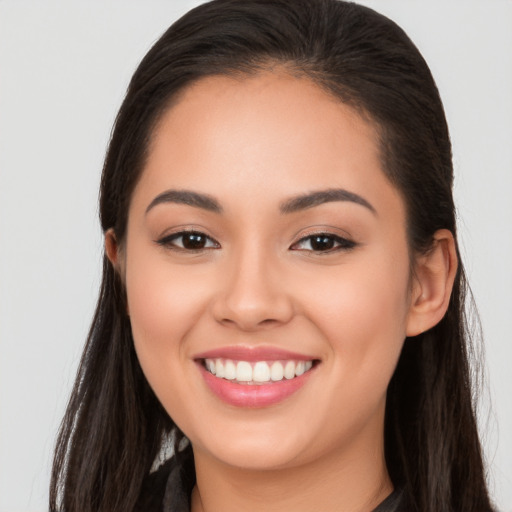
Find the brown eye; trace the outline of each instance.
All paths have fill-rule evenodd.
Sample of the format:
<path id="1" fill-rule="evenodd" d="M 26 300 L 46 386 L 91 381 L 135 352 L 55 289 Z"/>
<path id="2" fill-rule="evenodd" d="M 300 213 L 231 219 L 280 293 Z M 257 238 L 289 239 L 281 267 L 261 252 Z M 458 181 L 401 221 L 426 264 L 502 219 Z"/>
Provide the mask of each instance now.
<path id="1" fill-rule="evenodd" d="M 182 243 L 184 248 L 193 250 L 202 249 L 206 246 L 207 239 L 204 235 L 196 233 L 187 233 L 186 235 L 182 235 Z"/>
<path id="2" fill-rule="evenodd" d="M 219 248 L 220 246 L 217 242 L 203 233 L 194 231 L 184 231 L 169 235 L 157 241 L 158 244 L 173 249 L 189 251 L 198 251 L 206 249 Z"/>
<path id="3" fill-rule="evenodd" d="M 344 238 L 332 234 L 324 233 L 320 233 L 304 237 L 291 247 L 292 250 L 319 252 L 332 252 L 345 249 L 346 250 L 351 249 L 356 246 L 356 243 Z"/>
<path id="4" fill-rule="evenodd" d="M 333 238 L 328 236 L 321 235 L 319 236 L 315 236 L 311 237 L 310 243 L 313 250 L 318 251 L 323 251 L 332 249 L 335 245 L 335 242 Z"/>

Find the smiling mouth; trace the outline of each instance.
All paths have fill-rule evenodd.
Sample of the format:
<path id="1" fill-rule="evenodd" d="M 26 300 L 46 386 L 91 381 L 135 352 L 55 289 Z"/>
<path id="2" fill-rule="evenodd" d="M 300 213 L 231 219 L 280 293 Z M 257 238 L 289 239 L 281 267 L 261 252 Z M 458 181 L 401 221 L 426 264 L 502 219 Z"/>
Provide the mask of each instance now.
<path id="1" fill-rule="evenodd" d="M 236 360 L 221 358 L 206 358 L 201 361 L 206 371 L 217 378 L 227 380 L 238 384 L 253 385 L 260 385 L 283 381 L 292 380 L 311 370 L 315 365 L 317 361 L 311 360 L 250 361 Z"/>

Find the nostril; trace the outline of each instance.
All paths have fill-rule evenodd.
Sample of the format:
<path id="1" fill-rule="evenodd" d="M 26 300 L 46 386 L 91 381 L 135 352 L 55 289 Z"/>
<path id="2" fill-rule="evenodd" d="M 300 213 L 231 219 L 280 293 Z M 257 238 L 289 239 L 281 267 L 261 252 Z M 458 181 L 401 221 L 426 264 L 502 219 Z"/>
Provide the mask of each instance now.
<path id="1" fill-rule="evenodd" d="M 247 331 L 264 328 L 268 328 L 276 326 L 281 323 L 279 320 L 271 318 L 267 319 L 251 321 L 251 319 L 247 318 L 240 318 L 234 319 L 228 318 L 224 318 L 219 322 L 227 327 L 235 326 L 243 330 L 247 330 Z"/>
<path id="2" fill-rule="evenodd" d="M 260 325 L 273 325 L 279 323 L 278 320 L 274 319 L 266 319 L 262 321 L 261 320 Z"/>

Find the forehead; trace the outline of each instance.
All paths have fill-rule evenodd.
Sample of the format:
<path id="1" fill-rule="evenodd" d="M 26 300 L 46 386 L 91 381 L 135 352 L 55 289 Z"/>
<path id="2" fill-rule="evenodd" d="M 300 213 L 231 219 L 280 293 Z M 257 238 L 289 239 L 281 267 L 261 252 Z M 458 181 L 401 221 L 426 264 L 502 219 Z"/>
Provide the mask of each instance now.
<path id="1" fill-rule="evenodd" d="M 267 71 L 252 75 L 224 76 L 211 76 L 203 78 L 189 86 L 177 96 L 171 107 L 163 115 L 152 134 L 150 152 L 160 151 L 171 142 L 169 136 L 174 137 L 176 142 L 193 141 L 204 150 L 210 149 L 208 142 L 218 144 L 225 135 L 230 148 L 240 140 L 245 150 L 241 157 L 259 144 L 259 149 L 275 149 L 278 145 L 284 152 L 301 138 L 309 141 L 304 150 L 323 139 L 325 147 L 345 141 L 353 144 L 357 141 L 364 144 L 377 157 L 379 139 L 376 127 L 373 123 L 363 119 L 360 114 L 306 77 L 297 77 L 283 71 Z M 251 136 L 254 144 L 247 144 Z"/>
<path id="2" fill-rule="evenodd" d="M 286 73 L 265 72 L 256 75 L 240 77 L 216 76 L 204 78 L 185 89 L 174 104 L 164 114 L 153 132 L 146 165 L 138 187 L 149 196 L 158 194 L 167 188 L 187 188 L 216 195 L 235 191 L 239 199 L 246 204 L 253 202 L 258 192 L 268 199 L 297 194 L 320 188 L 345 188 L 357 193 L 373 196 L 382 195 L 383 186 L 390 188 L 392 196 L 396 192 L 382 172 L 379 151 L 379 140 L 375 126 L 362 117 L 353 109 L 326 92 L 307 78 L 298 78 Z"/>

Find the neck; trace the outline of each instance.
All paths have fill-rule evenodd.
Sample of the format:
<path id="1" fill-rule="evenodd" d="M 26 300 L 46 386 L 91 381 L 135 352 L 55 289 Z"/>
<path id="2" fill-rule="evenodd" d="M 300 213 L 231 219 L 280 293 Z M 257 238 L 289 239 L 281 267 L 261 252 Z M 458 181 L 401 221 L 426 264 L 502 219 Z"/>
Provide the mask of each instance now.
<path id="1" fill-rule="evenodd" d="M 349 450 L 333 450 L 320 459 L 284 468 L 259 470 L 235 467 L 223 463 L 200 450 L 194 449 L 197 483 L 192 495 L 192 512 L 231 512 L 243 510 L 248 512 L 259 511 L 274 512 L 286 510 L 297 512 L 304 512 L 313 510 L 367 512 L 371 511 L 394 490 L 386 468 L 383 450 L 383 442 L 368 447 L 366 438 L 364 448 L 354 446 Z"/>

